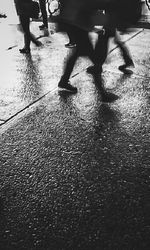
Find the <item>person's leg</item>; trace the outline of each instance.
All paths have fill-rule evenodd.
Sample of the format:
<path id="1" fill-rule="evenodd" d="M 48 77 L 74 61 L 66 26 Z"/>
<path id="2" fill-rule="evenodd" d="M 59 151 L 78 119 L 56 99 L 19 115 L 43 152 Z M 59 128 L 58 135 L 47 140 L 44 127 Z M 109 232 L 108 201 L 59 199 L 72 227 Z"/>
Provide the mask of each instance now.
<path id="1" fill-rule="evenodd" d="M 73 32 L 72 27 L 68 26 L 67 30 L 67 34 L 69 38 L 69 42 L 66 44 L 65 45 L 66 48 L 72 48 L 76 46 L 74 34 L 74 30 Z"/>
<path id="2" fill-rule="evenodd" d="M 124 64 L 120 66 L 119 67 L 120 70 L 124 70 L 129 67 L 134 67 L 134 64 L 128 48 L 125 44 L 126 43 L 123 43 L 118 32 L 116 30 L 115 37 L 115 41 L 116 43 L 119 47 L 121 51 L 125 64 Z"/>
<path id="3" fill-rule="evenodd" d="M 30 51 L 30 40 L 31 42 L 30 38 L 29 25 L 29 21 L 30 21 L 28 16 L 24 15 L 20 15 L 20 22 L 23 30 L 24 36 L 24 48 L 19 50 L 21 51 L 19 52 L 24 53 L 29 53 Z"/>
<path id="4" fill-rule="evenodd" d="M 64 73 L 62 77 L 65 82 L 68 82 L 73 69 L 76 61 L 79 56 L 89 56 L 92 61 L 94 61 L 94 51 L 91 44 L 90 44 L 88 36 L 88 32 L 84 31 L 79 28 L 72 26 L 72 30 L 74 33 L 74 37 L 76 45 L 76 47 L 69 56 L 66 63 L 64 70 Z"/>
<path id="5" fill-rule="evenodd" d="M 98 40 L 96 44 L 95 51 L 93 51 L 93 47 L 91 45 L 89 38 L 86 39 L 86 44 L 88 44 L 87 48 L 88 48 L 87 52 L 87 56 L 90 58 L 94 65 L 94 69 L 92 73 L 95 83 L 95 84 L 100 92 L 102 102 L 112 102 L 119 98 L 115 95 L 109 92 L 107 92 L 104 86 L 103 81 L 101 77 L 102 67 L 103 63 L 104 63 L 107 56 L 108 48 L 108 41 L 110 37 L 111 35 L 112 37 L 112 31 L 111 34 L 109 30 L 106 30 L 104 35 L 102 37 L 102 34 L 99 34 Z"/>
<path id="6" fill-rule="evenodd" d="M 30 45 L 31 41 L 37 46 L 41 46 L 42 44 L 41 42 L 36 39 L 34 35 L 30 32 L 30 18 L 28 16 L 24 15 L 22 15 L 21 17 L 20 15 L 20 20 L 24 34 L 24 44 L 25 44 L 23 49 L 20 50 L 21 53 L 29 53 L 30 51 Z"/>
<path id="7" fill-rule="evenodd" d="M 39 27 L 41 28 L 45 28 L 44 27 L 48 28 L 48 21 L 46 7 L 46 0 L 39 0 L 40 6 L 41 11 L 43 20 L 43 25 Z"/>
<path id="8" fill-rule="evenodd" d="M 36 38 L 30 31 L 29 33 L 30 39 L 37 47 L 38 45 L 38 47 L 42 45 L 42 43 L 36 39 Z"/>
<path id="9" fill-rule="evenodd" d="M 92 75 L 93 75 L 94 80 L 95 84 L 101 92 L 102 95 L 105 91 L 104 86 L 101 79 L 101 73 L 99 69 L 99 64 L 97 62 L 94 49 L 90 39 L 89 36 L 88 31 L 83 30 L 79 29 L 78 34 L 76 37 L 76 44 L 78 51 L 78 55 L 81 56 L 86 56 L 91 60 L 94 65 L 94 71 Z"/>
<path id="10" fill-rule="evenodd" d="M 95 66 L 102 72 L 102 67 L 107 57 L 108 49 L 108 43 L 110 36 L 110 31 L 106 29 L 104 30 L 98 34 L 98 39 L 96 43 L 95 50 L 95 58 L 96 62 Z"/>
<path id="11" fill-rule="evenodd" d="M 75 43 L 76 41 L 76 46 L 72 51 L 68 57 L 66 63 L 64 67 L 64 71 L 62 76 L 59 82 L 58 87 L 63 88 L 72 92 L 77 92 L 77 88 L 69 84 L 69 80 L 74 67 L 75 63 L 77 59 L 80 55 L 80 38 L 79 40 L 80 34 L 80 29 L 74 26 L 71 26 L 74 33 Z M 70 24 L 68 27 L 65 25 L 65 29 L 67 33 L 68 29 L 69 27 L 70 29 Z"/>
<path id="12" fill-rule="evenodd" d="M 76 61 L 79 56 L 88 56 L 91 61 L 92 61 L 95 66 L 96 64 L 95 53 L 88 35 L 88 31 L 85 31 L 79 28 L 75 27 L 73 27 L 75 37 L 76 47 L 72 52 L 72 53 L 68 59 L 66 65 L 63 76 L 62 76 L 58 86 L 63 88 L 64 85 L 64 88 L 66 83 L 66 90 L 67 88 L 67 82 L 68 82 L 74 66 Z M 95 81 L 95 85 L 97 86 L 100 91 L 102 100 L 104 102 L 111 102 L 115 100 L 116 96 L 115 97 L 112 93 L 106 92 L 106 91 L 103 84 L 101 80 L 101 76 L 97 70 L 93 75 Z M 71 92 L 76 92 L 77 90 L 78 89 L 74 87 L 69 84 L 68 88 L 70 86 L 75 89 Z"/>
<path id="13" fill-rule="evenodd" d="M 95 61 L 94 66 L 89 66 L 87 69 L 87 73 L 94 74 L 96 69 L 96 72 L 98 69 L 99 73 L 102 73 L 102 67 L 107 57 L 108 49 L 108 43 L 109 39 L 112 35 L 112 33 L 109 29 L 105 28 L 105 30 L 103 30 L 98 33 L 98 37 L 95 47 Z"/>
<path id="14" fill-rule="evenodd" d="M 76 61 L 78 57 L 78 53 L 77 49 L 74 49 L 67 59 L 66 63 L 64 67 L 64 72 L 58 84 L 58 87 L 67 89 L 68 90 L 72 92 L 77 92 L 77 88 L 72 86 L 73 85 L 69 84 L 69 80 L 74 67 Z"/>

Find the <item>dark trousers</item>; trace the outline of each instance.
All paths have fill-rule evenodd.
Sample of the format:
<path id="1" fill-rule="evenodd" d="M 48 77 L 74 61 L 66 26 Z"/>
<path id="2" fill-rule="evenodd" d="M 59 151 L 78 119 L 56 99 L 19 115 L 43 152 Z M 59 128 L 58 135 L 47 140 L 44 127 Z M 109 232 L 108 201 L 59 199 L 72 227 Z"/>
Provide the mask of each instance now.
<path id="1" fill-rule="evenodd" d="M 47 17 L 46 4 L 46 0 L 39 0 L 41 12 L 42 13 L 43 23 L 46 28 L 48 28 L 48 21 Z"/>
<path id="2" fill-rule="evenodd" d="M 72 28 L 69 28 L 68 26 L 67 34 L 69 38 L 69 43 L 74 44 L 75 44 L 74 30 L 73 32 Z"/>
<path id="3" fill-rule="evenodd" d="M 29 16 L 25 15 L 20 15 L 20 21 L 24 34 L 24 40 L 25 48 L 30 49 L 30 43 L 31 41 L 37 45 L 37 41 L 33 34 L 30 32 L 30 20 Z"/>
<path id="4" fill-rule="evenodd" d="M 76 46 L 71 53 L 68 58 L 66 64 L 64 68 L 64 72 L 62 76 L 61 81 L 68 82 L 71 74 L 72 72 L 77 59 L 81 56 L 85 56 L 89 58 L 93 63 L 95 66 L 96 64 L 98 68 L 100 66 L 98 65 L 95 57 L 95 53 L 91 42 L 88 35 L 88 31 L 83 30 L 77 27 L 71 25 L 72 30 L 74 34 L 74 40 L 76 44 Z M 95 73 L 94 77 L 95 83 L 100 85 L 99 70 L 97 67 L 97 73 Z"/>
<path id="5" fill-rule="evenodd" d="M 122 56 L 125 62 L 125 65 L 127 62 L 127 64 L 131 62 L 132 60 L 128 49 L 126 45 L 121 41 L 117 35 L 116 30 L 115 28 L 113 31 L 106 28 L 103 34 L 100 33 L 98 36 L 98 39 L 95 48 L 95 56 L 96 64 L 99 64 L 97 65 L 102 66 L 104 63 L 107 57 L 108 49 L 108 42 L 111 37 L 113 37 L 115 38 L 115 42 L 118 46 L 122 54 Z"/>

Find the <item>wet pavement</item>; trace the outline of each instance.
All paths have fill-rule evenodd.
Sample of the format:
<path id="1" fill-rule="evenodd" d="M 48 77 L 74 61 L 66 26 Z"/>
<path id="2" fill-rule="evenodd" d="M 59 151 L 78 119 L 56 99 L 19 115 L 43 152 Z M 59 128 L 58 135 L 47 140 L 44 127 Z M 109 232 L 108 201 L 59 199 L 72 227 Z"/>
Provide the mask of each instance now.
<path id="1" fill-rule="evenodd" d="M 49 37 L 40 38 L 44 45 L 40 48 L 32 47 L 31 56 L 22 55 L 17 51 L 22 45 L 22 34 L 16 29 L 16 25 L 10 26 L 3 22 L 0 26 L 2 36 L 1 43 L 0 76 L 1 74 L 0 91 L 0 174 L 1 178 L 0 187 L 0 250 L 94 250 L 104 249 L 117 250 L 148 250 L 150 246 L 149 242 L 150 228 L 149 212 L 150 208 L 150 175 L 149 171 L 150 161 L 150 88 L 149 84 L 150 76 L 149 70 L 150 66 L 150 30 L 140 28 L 133 30 L 122 37 L 129 47 L 136 66 L 131 75 L 125 75 L 117 69 L 122 62 L 119 51 L 115 44 L 111 43 L 109 56 L 104 66 L 102 75 L 105 87 L 111 92 L 119 96 L 118 100 L 110 104 L 102 103 L 100 94 L 93 83 L 92 77 L 86 73 L 87 66 L 91 65 L 90 61 L 84 58 L 79 59 L 72 75 L 71 83 L 78 88 L 78 93 L 74 95 L 58 90 L 57 84 L 62 72 L 66 55 L 70 52 L 63 46 L 68 40 L 66 35 L 62 33 L 55 33 Z M 38 23 L 32 23 L 33 32 L 39 37 Z M 97 35 L 92 33 L 93 42 Z M 5 39 L 5 33 L 11 38 Z"/>

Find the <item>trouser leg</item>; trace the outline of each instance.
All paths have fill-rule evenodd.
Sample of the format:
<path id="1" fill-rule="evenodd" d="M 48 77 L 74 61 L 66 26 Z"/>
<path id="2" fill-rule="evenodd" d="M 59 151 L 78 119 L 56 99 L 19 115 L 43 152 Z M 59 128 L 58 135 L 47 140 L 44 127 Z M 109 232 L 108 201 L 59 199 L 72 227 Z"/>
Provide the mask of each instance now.
<path id="1" fill-rule="evenodd" d="M 62 81 L 67 83 L 69 80 L 74 67 L 76 61 L 78 57 L 78 53 L 77 49 L 74 49 L 67 59 L 66 63 L 64 67 L 64 72 L 61 78 L 61 82 Z"/>
<path id="2" fill-rule="evenodd" d="M 103 34 L 102 32 L 98 34 L 98 37 L 95 48 L 95 61 L 96 59 L 95 67 L 98 68 L 101 72 L 102 70 L 102 66 L 104 63 L 107 57 L 108 49 L 108 43 L 110 36 L 109 32 L 106 28 L 104 32 L 103 30 Z"/>
<path id="3" fill-rule="evenodd" d="M 91 62 L 95 62 L 94 57 L 94 51 L 88 37 L 88 32 L 84 31 L 79 28 L 72 26 L 72 31 L 74 34 L 74 41 L 76 44 L 76 48 L 74 48 L 72 52 L 69 56 L 67 60 L 66 64 L 64 68 L 64 72 L 62 77 L 64 81 L 68 81 L 72 72 L 76 61 L 79 56 L 87 56 L 93 61 Z M 65 30 L 68 31 L 68 29 Z"/>
<path id="4" fill-rule="evenodd" d="M 24 38 L 25 48 L 29 49 L 30 47 L 31 40 L 34 44 L 38 45 L 38 42 L 35 37 L 30 31 L 30 18 L 28 16 L 22 15 L 21 17 L 20 15 L 20 20 L 24 34 Z"/>
<path id="5" fill-rule="evenodd" d="M 79 47 L 79 54 L 87 56 L 92 61 L 95 66 L 95 69 L 93 75 L 92 73 L 94 80 L 95 84 L 101 92 L 101 93 L 105 92 L 104 86 L 101 78 L 101 74 L 99 61 L 97 61 L 98 57 L 96 57 L 95 50 L 94 52 L 93 46 L 90 39 L 87 31 L 82 31 L 79 35 L 79 41 L 78 39 Z"/>
<path id="6" fill-rule="evenodd" d="M 28 16 L 24 15 L 21 15 L 20 18 L 20 23 L 21 23 L 24 34 L 24 42 L 25 48 L 30 49 L 30 41 L 31 41 L 30 37 L 29 24 L 30 20 Z"/>
<path id="7" fill-rule="evenodd" d="M 69 43 L 74 44 L 75 44 L 75 42 L 74 31 L 73 31 L 71 26 L 68 26 L 67 30 L 67 34 L 69 38 Z"/>
<path id="8" fill-rule="evenodd" d="M 42 13 L 43 23 L 46 28 L 48 28 L 47 12 L 46 9 L 46 0 L 41 0 L 39 1 L 40 5 L 41 13 Z"/>
<path id="9" fill-rule="evenodd" d="M 116 30 L 115 37 L 115 41 L 116 43 L 119 47 L 121 51 L 123 58 L 125 62 L 125 64 L 129 64 L 133 63 L 132 58 L 131 56 L 128 48 L 125 44 L 125 43 L 122 42 L 120 36 Z"/>

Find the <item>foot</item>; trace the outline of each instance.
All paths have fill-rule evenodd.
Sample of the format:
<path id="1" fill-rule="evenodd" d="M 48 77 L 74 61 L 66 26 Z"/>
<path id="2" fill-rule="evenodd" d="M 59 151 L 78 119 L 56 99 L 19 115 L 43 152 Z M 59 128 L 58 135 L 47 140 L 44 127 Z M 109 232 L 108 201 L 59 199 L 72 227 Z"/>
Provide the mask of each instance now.
<path id="1" fill-rule="evenodd" d="M 76 44 L 72 43 L 69 43 L 65 44 L 65 47 L 68 48 L 72 48 L 76 47 Z"/>
<path id="2" fill-rule="evenodd" d="M 36 46 L 39 47 L 43 45 L 42 42 L 38 41 L 36 41 Z"/>
<path id="3" fill-rule="evenodd" d="M 45 28 L 45 25 L 43 24 L 39 26 L 39 29 L 42 30 Z"/>
<path id="4" fill-rule="evenodd" d="M 102 67 L 98 67 L 100 68 L 98 69 L 94 66 L 89 66 L 86 71 L 87 71 L 88 74 L 92 74 L 93 75 L 98 73 L 101 74 L 102 72 Z"/>
<path id="5" fill-rule="evenodd" d="M 119 97 L 116 95 L 112 93 L 105 91 L 101 93 L 101 98 L 102 102 L 110 103 L 116 101 Z"/>
<path id="6" fill-rule="evenodd" d="M 132 60 L 130 61 L 129 62 L 122 65 L 117 68 L 121 71 L 131 70 L 129 69 L 134 68 L 134 64 Z"/>
<path id="7" fill-rule="evenodd" d="M 68 82 L 64 82 L 60 80 L 59 85 L 58 83 L 58 87 L 65 90 L 73 93 L 77 93 L 77 88 L 73 86 Z"/>
<path id="8" fill-rule="evenodd" d="M 30 49 L 28 48 L 22 48 L 24 49 L 19 49 L 20 53 L 29 54 L 30 53 Z"/>

